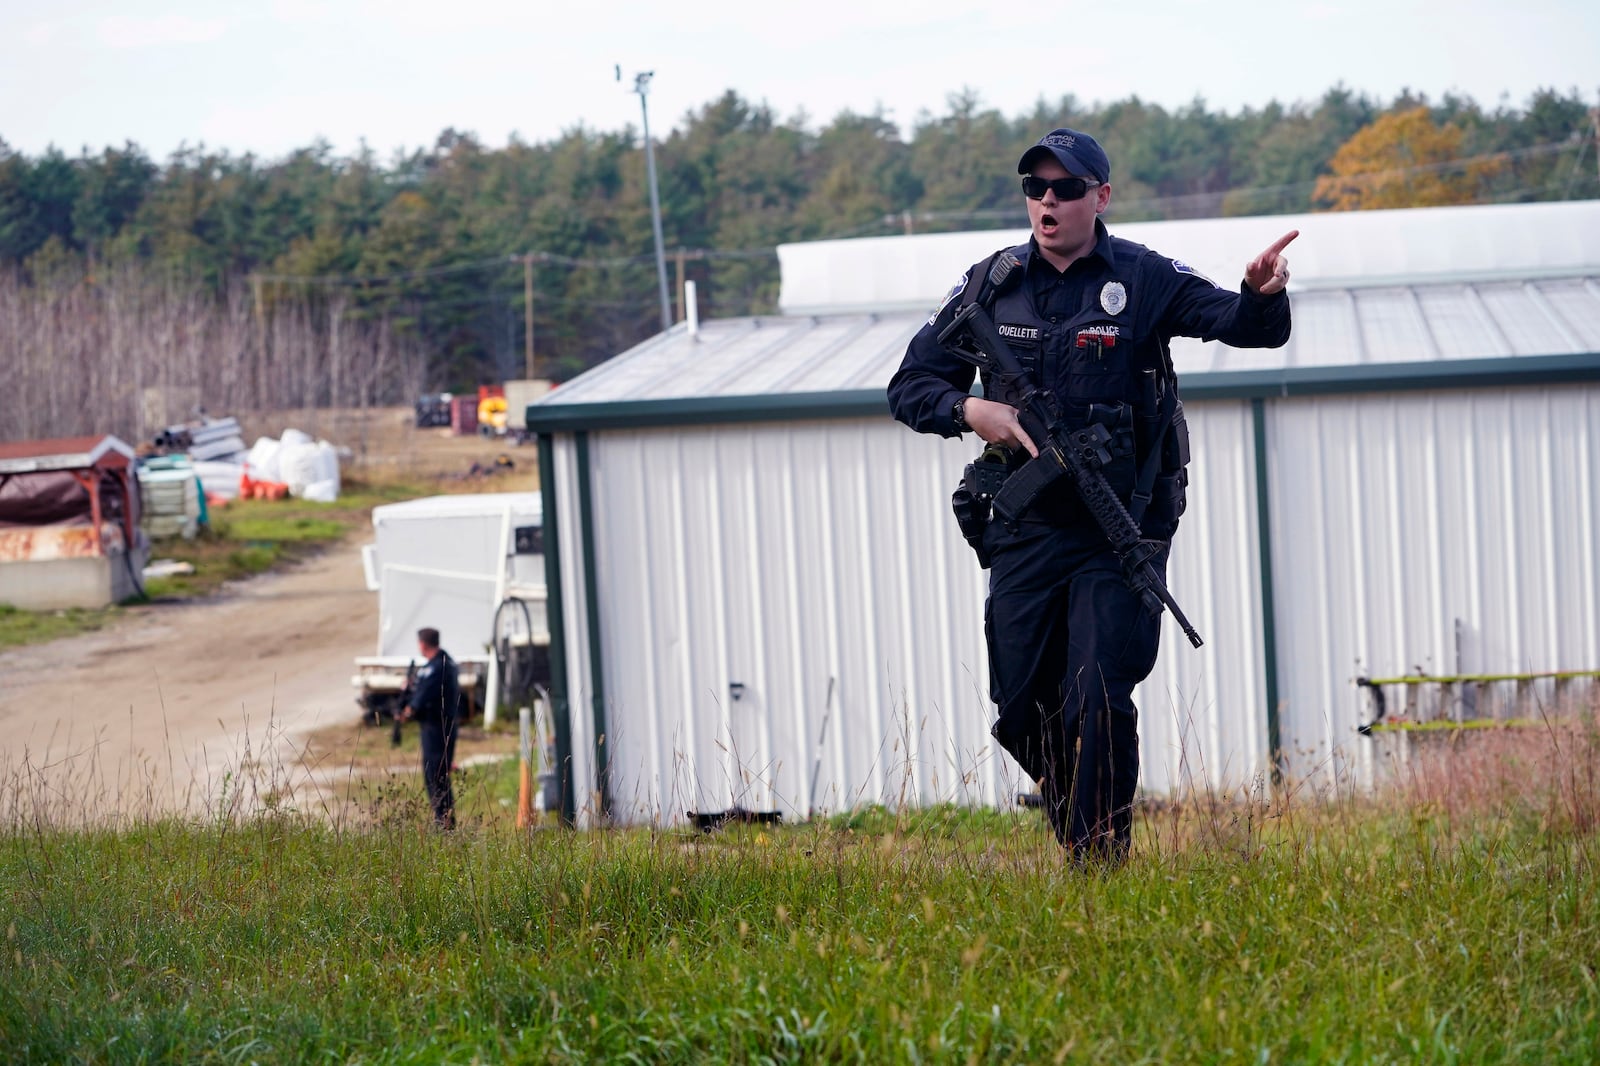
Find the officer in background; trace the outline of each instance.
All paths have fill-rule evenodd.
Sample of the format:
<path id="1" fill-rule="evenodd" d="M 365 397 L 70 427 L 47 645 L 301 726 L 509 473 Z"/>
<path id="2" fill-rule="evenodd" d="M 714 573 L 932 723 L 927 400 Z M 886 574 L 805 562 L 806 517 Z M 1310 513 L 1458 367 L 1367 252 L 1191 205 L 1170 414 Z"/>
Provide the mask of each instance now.
<path id="1" fill-rule="evenodd" d="M 1171 336 L 1193 336 L 1241 347 L 1281 347 L 1290 336 L 1287 260 L 1280 254 L 1298 231 L 1288 233 L 1247 265 L 1239 291 L 1226 291 L 1191 267 L 1109 234 L 1099 217 L 1111 202 L 1110 161 L 1094 137 L 1057 128 L 1024 153 L 1018 165 L 1033 236 L 1010 252 L 1021 262 L 998 286 L 989 282 L 990 259 L 971 268 L 913 340 L 887 391 L 893 415 L 915 430 L 950 437 L 969 431 L 1007 451 L 1013 472 L 1038 451 L 1019 423 L 1014 397 L 985 379 L 983 397 L 969 395 L 975 368 L 940 345 L 937 337 L 964 303 L 980 300 L 1037 385 L 1054 391 L 1071 426 L 1100 422 L 1111 432 L 1113 461 L 1103 470 L 1147 538 L 1163 546 L 1154 561 L 1164 575 L 1170 544 L 1185 506 L 1188 439 L 1169 349 Z M 1122 860 L 1127 854 L 1138 774 L 1137 713 L 1131 693 L 1155 666 L 1160 625 L 1127 584 L 1118 559 L 1071 482 L 1064 477 L 1014 527 L 996 519 L 970 536 L 984 566 L 992 566 L 986 616 L 992 696 L 999 709 L 992 735 L 1039 786 L 1052 829 L 1074 859 Z"/>
<path id="2" fill-rule="evenodd" d="M 461 697 L 458 666 L 451 656 L 441 648 L 439 630 L 429 627 L 417 632 L 419 651 L 427 663 L 417 671 L 404 716 L 419 723 L 422 770 L 428 797 L 436 823 L 442 830 L 455 828 L 454 801 L 451 776 L 460 712 Z"/>

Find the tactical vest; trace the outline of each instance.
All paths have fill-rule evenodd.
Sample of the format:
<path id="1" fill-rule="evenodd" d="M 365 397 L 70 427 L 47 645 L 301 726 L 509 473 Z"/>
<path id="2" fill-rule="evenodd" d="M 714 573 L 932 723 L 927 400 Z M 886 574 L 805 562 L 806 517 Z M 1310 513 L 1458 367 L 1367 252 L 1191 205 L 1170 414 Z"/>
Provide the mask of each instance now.
<path id="1" fill-rule="evenodd" d="M 1187 433 L 1166 339 L 1155 332 L 1154 321 L 1160 310 L 1141 303 L 1140 262 L 1150 249 L 1130 242 L 1113 241 L 1115 266 L 1095 284 L 1087 285 L 1077 314 L 1049 320 L 1037 313 L 1025 278 L 986 300 L 997 328 L 1038 384 L 1054 393 L 1071 425 L 1099 422 L 1112 431 L 1114 459 L 1104 472 L 1116 493 L 1130 503 L 1152 446 L 1163 452 L 1151 465 L 1150 499 L 1135 509 L 1149 515 L 1141 524 L 1148 536 L 1169 540 L 1184 508 L 1185 467 L 1189 458 Z M 1064 492 L 1044 506 L 1042 517 L 1055 521 L 1082 520 L 1074 491 L 1065 485 Z M 1018 397 L 984 373 L 984 396 L 1015 405 Z M 1175 394 L 1165 406 L 1161 399 L 1169 389 Z M 1011 250 L 1018 255 L 1030 251 L 1026 246 Z"/>

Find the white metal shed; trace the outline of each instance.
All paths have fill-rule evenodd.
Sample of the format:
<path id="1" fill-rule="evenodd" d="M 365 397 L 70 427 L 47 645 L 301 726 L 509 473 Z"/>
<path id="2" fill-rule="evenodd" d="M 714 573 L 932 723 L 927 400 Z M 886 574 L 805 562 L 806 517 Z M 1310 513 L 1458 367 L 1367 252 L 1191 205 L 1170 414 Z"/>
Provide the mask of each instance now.
<path id="1" fill-rule="evenodd" d="M 923 309 L 748 318 L 674 327 L 571 382 L 528 410 L 529 428 L 539 434 L 558 755 L 571 770 L 563 804 L 569 817 L 673 821 L 689 809 L 778 809 L 788 817 L 865 802 L 1006 802 L 1023 783 L 992 744 L 981 616 L 987 580 L 956 531 L 947 498 L 974 445 L 915 435 L 888 419 L 884 389 L 910 338 L 954 276 L 1007 235 L 984 234 L 929 271 Z M 1158 668 L 1140 690 L 1143 787 L 1158 793 L 1192 781 L 1233 789 L 1280 765 L 1299 776 L 1365 768 L 1370 756 L 1354 731 L 1368 711 L 1353 681 L 1359 674 L 1594 668 L 1600 638 L 1600 202 L 1520 207 L 1316 217 L 1322 242 L 1396 242 L 1382 261 L 1424 264 L 1417 278 L 1323 276 L 1296 268 L 1294 340 L 1277 352 L 1241 352 L 1191 341 L 1173 343 L 1194 442 L 1190 504 L 1169 565 L 1172 588 L 1208 641 L 1193 652 L 1169 623 Z M 1208 240 L 1252 246 L 1286 219 L 1164 223 L 1160 243 L 1129 225 L 1116 232 L 1188 256 L 1183 226 Z M 1443 239 L 1460 228 L 1448 261 L 1407 244 L 1407 232 Z M 817 283 L 785 257 L 785 297 Z M 1340 271 L 1357 256 L 1328 246 L 1315 254 Z M 879 241 L 860 242 L 864 259 L 904 257 Z M 898 239 L 930 248 L 957 243 L 946 237 Z M 1548 229 L 1549 263 L 1535 250 Z M 830 247 L 830 271 L 849 257 Z"/>

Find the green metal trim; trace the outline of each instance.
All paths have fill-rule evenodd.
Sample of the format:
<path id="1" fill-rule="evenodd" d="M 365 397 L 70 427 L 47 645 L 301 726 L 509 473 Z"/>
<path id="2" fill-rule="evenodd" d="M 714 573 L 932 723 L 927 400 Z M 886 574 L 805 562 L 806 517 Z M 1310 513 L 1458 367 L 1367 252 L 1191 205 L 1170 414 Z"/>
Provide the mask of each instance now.
<path id="1" fill-rule="evenodd" d="M 596 785 L 601 812 L 609 817 L 611 810 L 603 654 L 600 623 L 592 498 L 591 464 L 588 434 L 580 431 L 574 435 L 582 563 L 584 570 L 584 588 L 589 660 Z"/>
<path id="2" fill-rule="evenodd" d="M 1195 372 L 1182 376 L 1182 393 L 1186 400 L 1223 400 L 1404 391 L 1444 388 L 1494 388 L 1543 384 L 1600 381 L 1600 353 L 1570 355 L 1528 356 L 1326 367 L 1293 367 L 1268 370 Z M 872 417 L 888 414 L 887 396 L 882 389 L 856 389 L 839 391 L 607 401 L 591 403 L 535 403 L 525 409 L 529 432 L 547 433 L 605 429 L 764 422 L 814 419 Z"/>
<path id="3" fill-rule="evenodd" d="M 1278 659 L 1269 493 L 1265 399 L 1256 397 L 1250 400 L 1253 428 L 1259 563 L 1261 579 L 1261 602 L 1266 703 L 1266 723 L 1273 783 L 1280 783 L 1284 769 L 1280 718 L 1278 676 Z"/>
<path id="4" fill-rule="evenodd" d="M 616 428 L 642 428 L 668 426 L 786 421 L 797 419 L 848 418 L 889 415 L 885 390 L 866 389 L 831 392 L 782 393 L 751 396 L 715 396 L 561 404 L 534 404 L 525 409 L 529 431 L 554 432 Z"/>
<path id="5" fill-rule="evenodd" d="M 1186 374 L 1182 378 L 1182 394 L 1186 400 L 1286 397 L 1451 388 L 1492 388 L 1573 382 L 1600 381 L 1600 353 L 1570 355 L 1527 356 L 1325 367 L 1293 367 L 1259 371 L 1224 371 Z"/>
<path id="6" fill-rule="evenodd" d="M 572 784 L 572 740 L 566 653 L 566 640 L 555 470 L 552 435 L 545 433 L 537 437 L 547 598 L 546 603 L 551 681 L 550 695 L 555 736 L 555 755 L 560 795 L 560 817 L 569 827 L 576 823 L 576 799 Z"/>

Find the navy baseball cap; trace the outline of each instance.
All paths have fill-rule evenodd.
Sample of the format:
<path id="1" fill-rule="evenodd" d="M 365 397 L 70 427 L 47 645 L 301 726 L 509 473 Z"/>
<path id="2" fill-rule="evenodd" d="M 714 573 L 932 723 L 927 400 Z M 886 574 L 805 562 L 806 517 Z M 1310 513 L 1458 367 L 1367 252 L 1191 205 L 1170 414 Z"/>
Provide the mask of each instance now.
<path id="1" fill-rule="evenodd" d="M 1018 165 L 1018 174 L 1028 174 L 1041 155 L 1048 153 L 1073 175 L 1091 177 L 1102 183 L 1109 182 L 1110 166 L 1108 156 L 1098 142 L 1090 135 L 1066 128 L 1058 128 L 1047 134 L 1023 154 Z"/>

